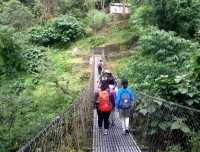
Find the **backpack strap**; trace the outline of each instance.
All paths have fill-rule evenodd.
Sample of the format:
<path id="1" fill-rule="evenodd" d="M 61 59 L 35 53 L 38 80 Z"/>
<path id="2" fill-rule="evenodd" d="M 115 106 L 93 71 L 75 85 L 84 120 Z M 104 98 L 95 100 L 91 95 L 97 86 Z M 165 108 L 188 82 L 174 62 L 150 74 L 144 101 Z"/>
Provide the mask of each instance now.
<path id="1" fill-rule="evenodd" d="M 111 92 L 109 92 L 109 101 L 112 106 L 114 106 L 111 100 L 112 96 L 111 98 L 112 94 L 114 99 L 114 94 Z"/>

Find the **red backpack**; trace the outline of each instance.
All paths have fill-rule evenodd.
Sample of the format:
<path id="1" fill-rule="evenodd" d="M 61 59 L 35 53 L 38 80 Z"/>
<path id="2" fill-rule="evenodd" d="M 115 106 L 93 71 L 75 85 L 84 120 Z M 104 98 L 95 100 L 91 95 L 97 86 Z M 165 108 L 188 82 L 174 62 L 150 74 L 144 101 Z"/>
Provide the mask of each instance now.
<path id="1" fill-rule="evenodd" d="M 113 107 L 109 100 L 109 92 L 107 91 L 100 91 L 98 96 L 99 100 L 99 106 L 98 110 L 103 111 L 101 112 L 106 112 L 111 111 Z"/>

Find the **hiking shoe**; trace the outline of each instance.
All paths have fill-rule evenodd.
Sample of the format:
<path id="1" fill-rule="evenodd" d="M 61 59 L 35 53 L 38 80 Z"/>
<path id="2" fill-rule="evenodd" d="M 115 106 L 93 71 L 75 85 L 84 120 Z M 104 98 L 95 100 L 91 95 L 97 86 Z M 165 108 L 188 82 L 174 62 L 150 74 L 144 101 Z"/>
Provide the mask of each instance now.
<path id="1" fill-rule="evenodd" d="M 108 133 L 106 132 L 104 132 L 104 135 L 108 135 Z"/>
<path id="2" fill-rule="evenodd" d="M 129 130 L 126 129 L 125 132 L 127 135 L 129 132 Z"/>

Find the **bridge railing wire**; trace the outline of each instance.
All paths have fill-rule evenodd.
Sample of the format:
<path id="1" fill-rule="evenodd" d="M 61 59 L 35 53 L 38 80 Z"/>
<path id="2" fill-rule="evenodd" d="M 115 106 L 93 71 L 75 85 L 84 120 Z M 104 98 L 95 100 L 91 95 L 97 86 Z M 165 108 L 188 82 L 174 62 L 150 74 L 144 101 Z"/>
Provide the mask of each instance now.
<path id="1" fill-rule="evenodd" d="M 136 98 L 135 107 L 132 112 L 134 117 L 131 120 L 131 124 L 134 129 L 134 134 L 139 143 L 141 147 L 144 151 L 157 152 L 157 151 L 162 152 L 176 151 L 177 152 L 195 152 L 199 151 L 200 147 L 200 110 L 198 110 L 187 107 L 174 103 L 152 97 L 140 92 L 136 92 Z"/>
<path id="2" fill-rule="evenodd" d="M 73 150 L 77 151 L 82 150 L 86 151 L 90 149 L 92 141 L 92 115 L 91 113 L 93 112 L 92 108 L 92 103 L 93 93 L 92 95 L 94 88 L 94 59 L 92 64 L 90 77 L 87 85 L 84 90 L 74 102 L 62 113 L 57 117 L 48 125 L 24 146 L 16 152 L 40 152 L 60 151 L 58 152 L 67 151 L 73 151 Z"/>

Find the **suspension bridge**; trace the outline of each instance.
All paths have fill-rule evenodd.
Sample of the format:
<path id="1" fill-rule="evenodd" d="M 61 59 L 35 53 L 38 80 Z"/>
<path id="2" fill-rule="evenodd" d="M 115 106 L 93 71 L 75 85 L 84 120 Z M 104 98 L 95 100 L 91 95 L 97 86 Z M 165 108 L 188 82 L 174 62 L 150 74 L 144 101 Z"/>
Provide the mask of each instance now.
<path id="1" fill-rule="evenodd" d="M 97 88 L 98 73 L 96 67 L 101 58 L 105 64 L 104 67 L 108 68 L 106 63 L 104 51 L 101 49 L 91 49 L 91 74 L 87 85 L 79 97 L 62 113 L 51 122 L 32 139 L 16 152 L 48 152 L 52 151 L 61 152 L 75 151 L 112 152 L 140 152 L 144 151 L 157 152 L 155 151 L 166 152 L 174 148 L 179 149 L 185 152 L 198 152 L 200 146 L 194 144 L 196 137 L 200 132 L 199 117 L 200 119 L 200 110 L 197 110 L 160 99 L 155 98 L 140 92 L 135 92 L 134 95 L 136 99 L 135 104 L 135 108 L 131 109 L 130 125 L 132 128 L 131 133 L 127 135 L 123 135 L 118 113 L 116 113 L 116 119 L 115 126 L 109 128 L 109 135 L 105 136 L 103 133 L 98 131 L 97 118 L 96 110 L 93 109 L 93 98 L 94 92 Z"/>

